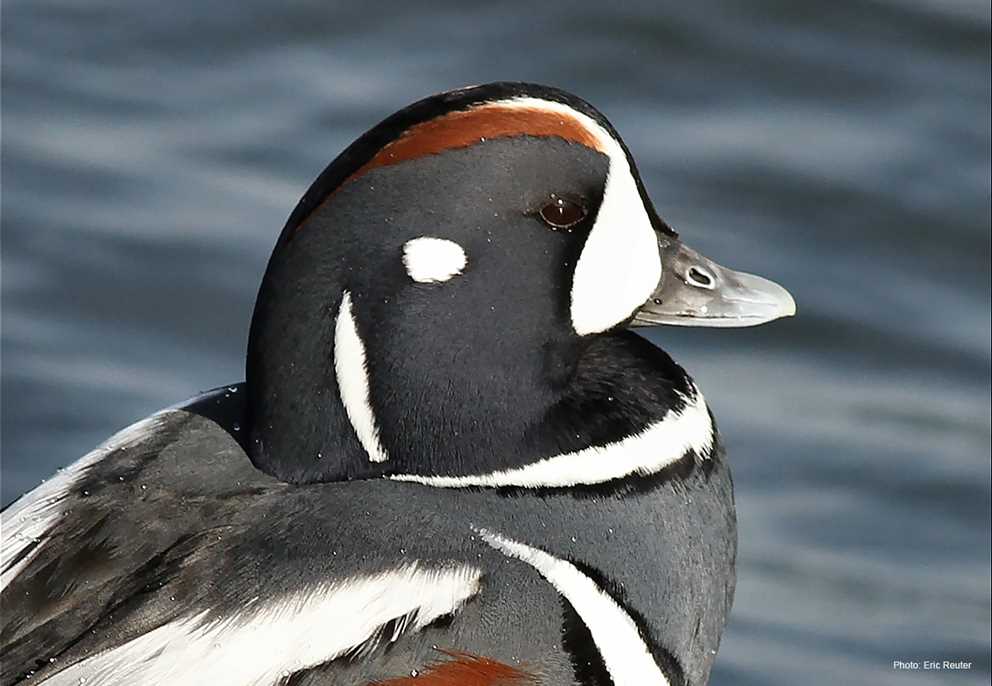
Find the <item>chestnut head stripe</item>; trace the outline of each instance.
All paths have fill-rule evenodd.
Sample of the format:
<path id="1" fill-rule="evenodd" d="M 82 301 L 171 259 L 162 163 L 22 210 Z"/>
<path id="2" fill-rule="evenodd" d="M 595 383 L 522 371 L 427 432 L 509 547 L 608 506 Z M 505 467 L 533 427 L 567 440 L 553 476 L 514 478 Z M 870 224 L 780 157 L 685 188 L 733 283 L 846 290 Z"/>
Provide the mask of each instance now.
<path id="1" fill-rule="evenodd" d="M 515 101 L 505 101 L 481 105 L 462 111 L 456 111 L 415 125 L 406 131 L 396 140 L 388 144 L 369 161 L 349 177 L 350 182 L 373 169 L 443 152 L 447 150 L 467 147 L 491 139 L 524 135 L 537 137 L 554 136 L 601 151 L 606 152 L 600 135 L 578 119 L 567 106 L 548 108 L 555 103 L 533 100 L 522 105 Z"/>

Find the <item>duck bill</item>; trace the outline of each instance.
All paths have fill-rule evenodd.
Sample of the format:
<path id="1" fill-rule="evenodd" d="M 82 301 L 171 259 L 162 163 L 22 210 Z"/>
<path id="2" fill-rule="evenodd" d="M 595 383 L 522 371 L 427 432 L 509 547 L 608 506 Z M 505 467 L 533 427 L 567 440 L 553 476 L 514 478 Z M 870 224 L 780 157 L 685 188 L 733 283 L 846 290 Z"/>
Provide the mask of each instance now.
<path id="1" fill-rule="evenodd" d="M 662 277 L 650 300 L 635 313 L 631 326 L 670 325 L 708 327 L 745 327 L 758 325 L 783 317 L 795 315 L 796 309 L 795 301 L 788 291 L 774 282 L 755 275 L 728 269 L 703 256 L 677 239 L 659 234 L 658 240 L 662 263 Z"/>

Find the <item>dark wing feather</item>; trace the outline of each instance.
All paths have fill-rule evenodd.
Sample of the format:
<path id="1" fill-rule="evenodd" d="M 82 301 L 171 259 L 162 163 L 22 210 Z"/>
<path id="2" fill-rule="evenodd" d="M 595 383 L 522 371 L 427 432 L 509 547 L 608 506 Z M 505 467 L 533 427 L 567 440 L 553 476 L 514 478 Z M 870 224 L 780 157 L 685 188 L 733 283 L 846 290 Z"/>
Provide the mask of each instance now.
<path id="1" fill-rule="evenodd" d="M 0 618 L 1 684 L 15 683 L 31 674 L 65 665 L 68 654 L 81 655 L 80 646 L 112 643 L 127 640 L 117 628 L 102 632 L 103 641 L 93 641 L 95 628 L 111 624 L 114 613 L 165 583 L 188 556 L 201 551 L 219 525 L 233 517 L 249 498 L 282 486 L 254 469 L 238 442 L 214 422 L 182 408 L 165 411 L 125 431 L 126 439 L 108 441 L 108 447 L 82 459 L 83 468 L 73 469 L 16 501 L 4 511 L 4 572 L 8 575 L 0 599 L 4 608 Z M 169 621 L 176 608 L 170 612 L 149 614 L 150 623 Z M 31 532 L 28 544 L 18 530 Z M 223 391 L 209 395 L 223 402 Z"/>

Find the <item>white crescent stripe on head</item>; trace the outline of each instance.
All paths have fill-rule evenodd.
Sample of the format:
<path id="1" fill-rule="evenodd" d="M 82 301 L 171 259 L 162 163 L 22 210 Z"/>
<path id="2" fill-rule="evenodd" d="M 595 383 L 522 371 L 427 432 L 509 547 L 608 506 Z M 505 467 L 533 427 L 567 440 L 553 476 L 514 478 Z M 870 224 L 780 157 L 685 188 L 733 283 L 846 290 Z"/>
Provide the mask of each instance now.
<path id="1" fill-rule="evenodd" d="M 412 280 L 422 283 L 437 283 L 447 281 L 464 270 L 467 263 L 467 258 L 463 248 L 457 243 L 450 240 L 424 236 L 409 241 L 403 245 L 403 262 L 408 274 Z"/>
<path id="2" fill-rule="evenodd" d="M 0 514 L 0 592 L 31 562 L 43 546 L 46 533 L 63 514 L 63 502 L 77 480 L 86 469 L 117 449 L 129 447 L 138 443 L 157 430 L 170 410 L 163 410 L 122 430 L 66 468 L 59 471 L 55 476 L 21 497 Z M 22 557 L 16 564 L 12 564 L 32 543 L 39 543 L 32 551 Z"/>
<path id="3" fill-rule="evenodd" d="M 534 568 L 569 602 L 588 629 L 615 686 L 642 686 L 649 684 L 668 686 L 669 682 L 654 659 L 637 626 L 628 613 L 604 590 L 572 564 L 538 549 L 485 530 L 478 530 L 479 535 L 491 546 L 505 555 L 522 561 Z"/>
<path id="4" fill-rule="evenodd" d="M 597 484 L 632 475 L 649 475 L 662 470 L 692 451 L 703 459 L 709 458 L 713 443 L 713 424 L 702 393 L 697 392 L 691 397 L 685 397 L 685 405 L 680 411 L 671 411 L 662 419 L 641 432 L 616 442 L 550 457 L 521 467 L 476 475 L 456 476 L 428 476 L 409 474 L 389 476 L 395 480 L 414 482 L 437 487 L 566 487 L 584 484 Z"/>
<path id="5" fill-rule="evenodd" d="M 385 462 L 389 456 L 380 442 L 379 432 L 371 405 L 365 349 L 353 316 L 351 297 L 348 291 L 344 290 L 336 322 L 334 344 L 334 367 L 341 400 L 350 421 L 363 448 L 372 462 Z"/>
<path id="6" fill-rule="evenodd" d="M 376 575 L 348 579 L 325 587 L 301 592 L 294 596 L 215 621 L 206 621 L 206 611 L 162 626 L 122 645 L 73 665 L 42 682 L 50 686 L 122 686 L 136 684 L 178 684 L 204 686 L 219 684 L 272 686 L 297 670 L 309 668 L 361 649 L 365 642 L 374 640 L 385 623 L 409 617 L 407 629 L 417 631 L 438 618 L 457 611 L 480 590 L 481 572 L 470 565 L 428 570 L 415 564 Z"/>
<path id="7" fill-rule="evenodd" d="M 593 119 L 565 104 L 533 98 L 517 98 L 503 102 L 508 106 L 555 111 L 578 121 L 594 135 L 609 158 L 609 170 L 602 201 L 595 221 L 574 270 L 571 298 L 571 316 L 573 327 L 578 334 L 583 335 L 605 331 L 624 321 L 649 299 L 660 281 L 662 265 L 655 232 L 636 184 L 627 156 L 617 140 Z"/>

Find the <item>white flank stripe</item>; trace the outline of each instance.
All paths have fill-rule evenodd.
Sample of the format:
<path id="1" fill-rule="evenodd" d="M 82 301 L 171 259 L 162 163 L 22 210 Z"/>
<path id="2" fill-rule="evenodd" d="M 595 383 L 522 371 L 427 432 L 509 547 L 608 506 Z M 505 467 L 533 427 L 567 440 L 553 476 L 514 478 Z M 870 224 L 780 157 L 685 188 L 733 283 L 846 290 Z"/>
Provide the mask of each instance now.
<path id="1" fill-rule="evenodd" d="M 632 618 L 602 589 L 591 579 L 569 562 L 555 557 L 543 551 L 481 529 L 478 534 L 491 546 L 506 555 L 520 560 L 533 567 L 570 603 L 588 629 L 615 686 L 668 686 L 669 682 L 655 661 Z"/>
<path id="2" fill-rule="evenodd" d="M 480 570 L 467 566 L 423 570 L 415 563 L 402 568 L 372 576 L 354 578 L 300 594 L 256 611 L 239 613 L 219 621 L 202 624 L 206 613 L 171 622 L 119 647 L 84 660 L 42 682 L 49 686 L 91 686 L 180 684 L 184 686 L 270 686 L 298 670 L 309 668 L 346 654 L 374 637 L 383 624 L 416 612 L 408 627 L 415 632 L 441 616 L 457 611 L 479 591 Z"/>
<path id="3" fill-rule="evenodd" d="M 353 314 L 350 293 L 344 290 L 335 328 L 334 355 L 334 363 L 337 382 L 341 399 L 347 414 L 361 444 L 372 462 L 383 462 L 388 459 L 388 455 L 380 442 L 379 433 L 371 405 L 365 348 L 357 329 Z"/>
<path id="4" fill-rule="evenodd" d="M 448 281 L 455 275 L 462 273 L 467 263 L 467 258 L 463 248 L 455 241 L 425 236 L 410 240 L 403 246 L 403 262 L 408 274 L 412 280 L 422 283 L 436 283 Z"/>
<path id="5" fill-rule="evenodd" d="M 4 589 L 34 557 L 42 547 L 46 532 L 62 514 L 62 502 L 84 470 L 115 450 L 132 446 L 157 430 L 170 410 L 163 410 L 118 432 L 104 443 L 17 500 L 0 515 L 0 569 L 5 570 L 0 577 L 0 592 Z M 8 570 L 7 565 L 28 546 L 37 541 L 42 543 Z"/>
<path id="6" fill-rule="evenodd" d="M 627 156 L 617 140 L 593 119 L 564 104 L 532 98 L 516 98 L 500 104 L 556 112 L 577 120 L 596 138 L 610 159 L 608 175 L 602 200 L 595 223 L 587 239 L 575 268 L 571 294 L 571 317 L 574 330 L 581 335 L 597 333 L 610 329 L 626 319 L 649 299 L 660 281 L 662 266 L 656 235 L 637 187 Z"/>
<path id="7" fill-rule="evenodd" d="M 395 480 L 413 482 L 439 487 L 469 487 L 474 486 L 497 487 L 511 486 L 522 487 L 566 487 L 584 484 L 597 484 L 635 474 L 648 475 L 658 472 L 678 460 L 691 450 L 704 459 L 709 458 L 713 442 L 713 425 L 703 395 L 696 390 L 694 397 L 686 398 L 686 405 L 680 412 L 671 411 L 660 421 L 650 426 L 642 432 L 602 446 L 594 446 L 575 452 L 558 455 L 516 468 L 477 475 L 455 476 L 428 476 L 409 474 L 389 476 Z"/>

